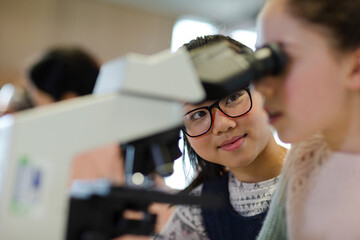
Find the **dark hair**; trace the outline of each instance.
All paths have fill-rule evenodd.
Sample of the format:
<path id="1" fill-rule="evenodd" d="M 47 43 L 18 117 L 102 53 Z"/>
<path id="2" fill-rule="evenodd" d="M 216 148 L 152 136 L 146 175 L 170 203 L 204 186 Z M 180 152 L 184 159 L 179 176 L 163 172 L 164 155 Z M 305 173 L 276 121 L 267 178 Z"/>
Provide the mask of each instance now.
<path id="1" fill-rule="evenodd" d="M 184 147 L 183 152 L 187 151 L 192 168 L 198 173 L 194 180 L 182 191 L 187 193 L 194 189 L 205 181 L 218 178 L 227 172 L 224 166 L 207 161 L 199 156 L 191 146 L 186 136 L 183 132 Z M 221 35 L 206 35 L 208 36 L 199 37 L 185 44 L 184 45 L 189 52 L 203 46 L 225 40 L 229 42 L 231 47 L 240 54 L 243 53 L 249 53 L 253 51 L 250 48 L 239 42 L 227 36 Z M 185 160 L 183 156 L 183 161 Z"/>
<path id="2" fill-rule="evenodd" d="M 230 43 L 230 47 L 234 49 L 236 51 L 240 53 L 251 53 L 252 51 L 250 48 L 243 44 L 235 40 L 228 36 L 218 34 L 216 35 L 208 35 L 196 38 L 187 43 L 184 44 L 184 45 L 188 51 L 191 51 L 209 44 L 211 44 L 222 41 L 226 41 Z"/>
<path id="3" fill-rule="evenodd" d="M 360 10 L 360 0 L 287 0 L 288 8 L 290 12 L 306 21 L 323 27 L 329 31 L 330 35 L 329 39 L 333 42 L 335 48 L 339 51 L 350 51 L 360 47 L 360 30 L 359 32 L 360 20 L 359 14 Z"/>
<path id="4" fill-rule="evenodd" d="M 73 47 L 57 47 L 46 52 L 43 57 L 28 70 L 28 78 L 36 87 L 52 96 L 55 101 L 59 101 L 65 92 L 73 92 L 80 96 L 92 93 L 99 71 L 99 65 L 92 56 L 91 56 L 82 49 Z"/>

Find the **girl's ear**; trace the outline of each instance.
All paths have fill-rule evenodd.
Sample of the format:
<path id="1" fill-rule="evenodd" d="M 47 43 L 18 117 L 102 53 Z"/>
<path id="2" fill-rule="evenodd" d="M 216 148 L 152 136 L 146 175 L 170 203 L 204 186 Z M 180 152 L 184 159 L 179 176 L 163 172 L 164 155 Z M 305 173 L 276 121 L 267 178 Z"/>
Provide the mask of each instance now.
<path id="1" fill-rule="evenodd" d="M 353 62 L 352 60 L 353 65 L 351 74 L 346 84 L 349 90 L 360 90 L 360 48 L 358 48 L 353 54 Z"/>

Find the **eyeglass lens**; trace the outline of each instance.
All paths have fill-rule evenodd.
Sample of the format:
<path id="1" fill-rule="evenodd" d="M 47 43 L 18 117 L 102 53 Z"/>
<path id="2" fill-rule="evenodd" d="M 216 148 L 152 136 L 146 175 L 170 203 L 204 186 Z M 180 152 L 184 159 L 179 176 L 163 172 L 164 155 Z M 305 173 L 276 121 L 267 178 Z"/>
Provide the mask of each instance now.
<path id="1" fill-rule="evenodd" d="M 219 101 L 217 106 L 216 102 L 209 106 L 198 108 L 188 112 L 184 117 L 185 132 L 191 137 L 199 136 L 207 132 L 211 128 L 212 122 L 212 114 L 213 108 L 220 108 L 220 110 L 229 117 L 239 117 L 246 113 L 251 109 L 252 105 L 251 98 L 248 91 L 244 90 L 240 90 L 231 94 L 224 98 Z"/>

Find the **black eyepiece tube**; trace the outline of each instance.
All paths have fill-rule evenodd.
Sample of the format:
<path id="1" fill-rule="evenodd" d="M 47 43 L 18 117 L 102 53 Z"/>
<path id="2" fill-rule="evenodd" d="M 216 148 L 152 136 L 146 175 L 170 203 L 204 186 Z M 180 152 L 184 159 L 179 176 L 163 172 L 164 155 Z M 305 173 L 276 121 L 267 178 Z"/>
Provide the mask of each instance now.
<path id="1" fill-rule="evenodd" d="M 285 68 L 287 60 L 286 56 L 279 45 L 275 43 L 268 44 L 254 52 L 250 52 L 239 53 L 230 47 L 227 42 L 220 42 L 215 44 L 211 44 L 194 51 L 191 54 L 194 65 L 199 77 L 206 92 L 206 100 L 213 100 L 218 99 L 245 88 L 249 86 L 252 82 L 256 82 L 267 76 L 272 75 L 280 74 Z"/>
<path id="2" fill-rule="evenodd" d="M 274 43 L 270 43 L 258 49 L 254 54 L 255 59 L 254 64 L 255 65 L 254 70 L 256 73 L 253 81 L 256 82 L 260 81 L 264 77 L 270 75 L 276 75 L 281 74 L 284 70 L 286 65 L 287 59 L 286 55 L 278 44 Z"/>

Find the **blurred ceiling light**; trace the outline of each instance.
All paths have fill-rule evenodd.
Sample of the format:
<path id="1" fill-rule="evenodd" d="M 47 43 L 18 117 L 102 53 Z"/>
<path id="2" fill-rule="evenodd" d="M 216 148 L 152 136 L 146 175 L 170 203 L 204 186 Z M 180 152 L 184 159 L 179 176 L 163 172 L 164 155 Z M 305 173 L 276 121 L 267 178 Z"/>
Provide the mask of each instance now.
<path id="1" fill-rule="evenodd" d="M 230 35 L 232 38 L 244 44 L 249 47 L 253 50 L 255 50 L 255 46 L 257 35 L 255 31 L 247 30 L 234 30 Z"/>
<path id="2" fill-rule="evenodd" d="M 171 51 L 175 51 L 183 45 L 183 44 L 188 42 L 197 37 L 205 35 L 216 34 L 217 32 L 217 28 L 212 24 L 208 22 L 202 20 L 198 20 L 190 18 L 182 18 L 176 22 L 173 28 L 171 46 Z"/>

